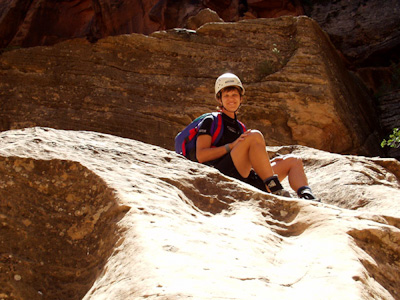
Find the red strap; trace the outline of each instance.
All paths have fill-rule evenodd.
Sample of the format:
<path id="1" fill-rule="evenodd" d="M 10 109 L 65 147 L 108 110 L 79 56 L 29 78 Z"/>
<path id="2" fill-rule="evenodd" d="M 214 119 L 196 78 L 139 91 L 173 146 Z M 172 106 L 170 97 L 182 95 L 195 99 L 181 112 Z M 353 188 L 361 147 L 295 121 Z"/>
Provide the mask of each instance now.
<path id="1" fill-rule="evenodd" d="M 242 127 L 243 132 L 244 132 L 248 129 L 246 127 L 241 121 L 237 120 L 237 121 Z"/>
<path id="2" fill-rule="evenodd" d="M 182 143 L 181 147 L 182 151 L 182 155 L 185 156 L 186 156 L 186 147 L 185 146 L 186 142 L 185 139 Z"/>
<path id="3" fill-rule="evenodd" d="M 220 133 L 220 132 L 222 128 L 222 117 L 220 113 L 219 113 L 217 117 L 217 127 L 212 137 L 212 143 L 213 145 L 215 141 Z"/>
<path id="4" fill-rule="evenodd" d="M 193 139 L 197 133 L 199 131 L 195 128 L 193 128 L 189 131 L 189 135 L 188 137 L 189 141 Z"/>

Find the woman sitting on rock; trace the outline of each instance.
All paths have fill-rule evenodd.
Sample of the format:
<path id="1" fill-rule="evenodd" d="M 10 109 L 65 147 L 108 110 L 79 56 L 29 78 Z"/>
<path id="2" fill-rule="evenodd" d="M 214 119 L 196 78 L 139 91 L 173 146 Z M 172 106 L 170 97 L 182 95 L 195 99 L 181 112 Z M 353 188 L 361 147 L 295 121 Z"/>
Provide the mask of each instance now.
<path id="1" fill-rule="evenodd" d="M 212 145 L 211 127 L 213 120 L 212 116 L 206 117 L 200 126 L 197 140 L 196 151 L 197 160 L 202 163 L 215 167 L 224 174 L 246 182 L 264 191 L 273 193 L 277 195 L 290 197 L 289 191 L 284 190 L 280 182 L 288 176 L 289 183 L 291 187 L 297 194 L 301 198 L 311 200 L 317 200 L 310 188 L 303 167 L 301 159 L 292 155 L 281 156 L 270 160 L 266 148 L 264 137 L 260 131 L 256 130 L 249 130 L 243 132 L 240 124 L 237 120 L 236 113 L 240 107 L 245 90 L 240 80 L 236 75 L 229 73 L 225 73 L 216 80 L 215 87 L 215 95 L 222 113 L 223 127 L 223 134 L 219 141 L 214 145 Z"/>

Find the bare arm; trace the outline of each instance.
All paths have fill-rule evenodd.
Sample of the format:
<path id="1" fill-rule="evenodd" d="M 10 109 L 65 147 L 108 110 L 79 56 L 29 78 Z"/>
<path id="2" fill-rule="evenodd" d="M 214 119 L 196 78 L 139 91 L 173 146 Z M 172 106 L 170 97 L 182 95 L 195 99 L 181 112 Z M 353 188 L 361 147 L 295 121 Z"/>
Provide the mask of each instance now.
<path id="1" fill-rule="evenodd" d="M 217 159 L 221 157 L 227 153 L 227 149 L 226 151 L 225 145 L 218 147 L 211 147 L 212 136 L 208 135 L 201 135 L 197 137 L 196 152 L 196 156 L 198 161 L 202 163 L 208 161 Z M 244 133 L 237 139 L 233 143 L 227 144 L 231 150 L 241 141 L 248 135 L 249 130 Z"/>
<path id="2" fill-rule="evenodd" d="M 208 135 L 201 135 L 197 138 L 196 151 L 197 160 L 202 163 L 205 162 L 219 158 L 226 154 L 227 152 L 224 146 L 211 148 L 211 145 L 212 137 Z"/>

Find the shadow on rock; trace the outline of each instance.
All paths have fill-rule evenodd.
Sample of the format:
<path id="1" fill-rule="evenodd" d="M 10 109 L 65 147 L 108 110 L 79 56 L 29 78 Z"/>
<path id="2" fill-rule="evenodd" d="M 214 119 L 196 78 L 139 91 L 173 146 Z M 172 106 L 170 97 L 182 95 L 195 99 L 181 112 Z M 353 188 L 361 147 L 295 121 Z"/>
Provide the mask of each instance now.
<path id="1" fill-rule="evenodd" d="M 45 161 L 12 157 L 6 158 L 0 157 L 0 234 L 2 238 L 0 245 L 0 282 L 4 283 L 1 296 L 10 299 L 81 299 L 91 287 L 107 261 L 119 236 L 118 222 L 129 208 L 118 205 L 113 190 L 108 187 L 102 179 L 77 162 L 57 160 Z"/>
<path id="2" fill-rule="evenodd" d="M 399 247 L 400 239 L 400 234 L 398 231 L 394 231 L 390 226 L 385 228 L 372 228 L 359 230 L 355 229 L 348 232 L 353 238 L 358 247 L 362 249 L 367 254 L 369 259 L 365 258 L 360 260 L 370 275 L 392 295 L 394 299 L 400 299 L 400 289 L 399 285 L 400 279 L 400 251 Z"/>

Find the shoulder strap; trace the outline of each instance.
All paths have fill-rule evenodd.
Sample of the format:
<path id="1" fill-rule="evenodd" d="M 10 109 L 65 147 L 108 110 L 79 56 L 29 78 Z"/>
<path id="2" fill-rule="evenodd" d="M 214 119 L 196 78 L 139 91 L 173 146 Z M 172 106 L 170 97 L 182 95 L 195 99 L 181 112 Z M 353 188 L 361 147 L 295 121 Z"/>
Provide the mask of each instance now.
<path id="1" fill-rule="evenodd" d="M 237 120 L 238 124 L 239 122 L 239 126 L 241 129 L 243 134 L 247 129 L 246 127 L 241 121 Z"/>
<path id="2" fill-rule="evenodd" d="M 211 127 L 212 141 L 212 145 L 214 145 L 218 143 L 221 138 L 223 134 L 223 127 L 224 129 L 223 122 L 222 113 L 220 112 L 214 112 L 213 114 L 212 112 L 213 118 L 213 122 Z M 238 123 L 242 133 L 244 133 L 247 129 L 245 125 L 241 121 L 237 120 Z"/>
<path id="3" fill-rule="evenodd" d="M 223 127 L 222 114 L 219 112 L 214 112 L 216 113 L 212 113 L 213 117 L 213 122 L 211 128 L 212 139 L 212 143 L 210 144 L 214 145 L 217 144 L 220 139 L 221 139 L 223 132 Z"/>

